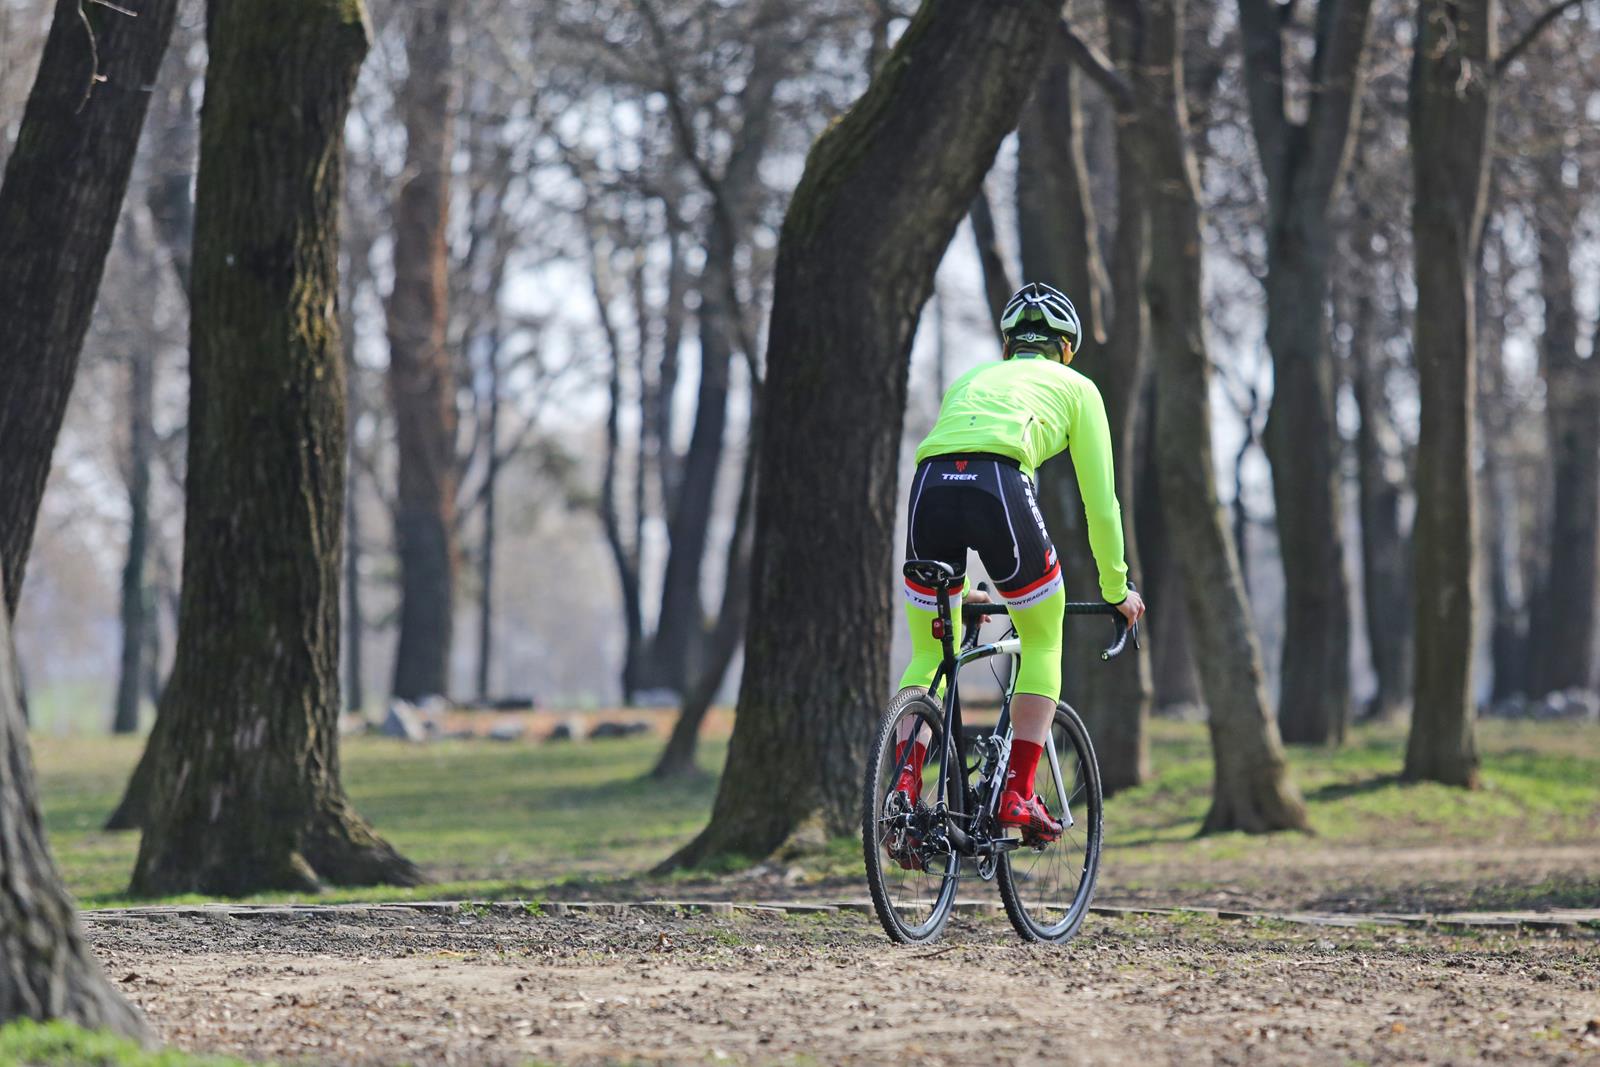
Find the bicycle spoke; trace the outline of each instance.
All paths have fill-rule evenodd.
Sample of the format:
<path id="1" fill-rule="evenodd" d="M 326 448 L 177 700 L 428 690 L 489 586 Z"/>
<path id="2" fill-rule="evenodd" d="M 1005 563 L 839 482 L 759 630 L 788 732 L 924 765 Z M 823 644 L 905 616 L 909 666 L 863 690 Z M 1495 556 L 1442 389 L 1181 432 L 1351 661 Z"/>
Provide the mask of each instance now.
<path id="1" fill-rule="evenodd" d="M 940 724 L 930 703 L 920 702 L 903 709 L 894 719 L 883 724 L 869 781 L 869 821 L 866 827 L 867 864 L 875 903 L 886 926 L 898 940 L 919 941 L 937 936 L 953 903 L 954 888 L 960 865 L 949 853 L 933 851 L 928 842 L 937 828 L 929 803 L 936 794 L 944 752 L 939 741 Z M 909 796 L 897 788 L 911 756 L 909 744 L 897 760 L 894 751 L 898 744 L 920 737 L 928 731 L 920 790 L 912 790 Z"/>
<path id="2" fill-rule="evenodd" d="M 1049 813 L 1064 825 L 1062 837 L 1039 849 L 1024 847 L 1009 853 L 1003 869 L 1002 893 L 1014 923 L 1026 937 L 1044 940 L 1064 940 L 1077 928 L 1087 907 L 1097 862 L 1100 819 L 1098 786 L 1094 768 L 1085 762 L 1087 749 L 1076 744 L 1066 713 L 1059 712 L 1051 733 L 1060 769 L 1060 785 L 1068 793 L 1064 804 L 1054 774 L 1040 775 L 1036 788 Z"/>

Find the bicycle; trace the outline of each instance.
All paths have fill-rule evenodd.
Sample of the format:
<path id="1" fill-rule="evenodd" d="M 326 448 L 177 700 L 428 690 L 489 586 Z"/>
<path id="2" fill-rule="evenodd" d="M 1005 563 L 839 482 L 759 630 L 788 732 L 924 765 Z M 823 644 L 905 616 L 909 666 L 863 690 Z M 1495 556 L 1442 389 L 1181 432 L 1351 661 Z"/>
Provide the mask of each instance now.
<path id="1" fill-rule="evenodd" d="M 889 937 L 899 943 L 925 943 L 940 936 L 954 907 L 963 859 L 971 859 L 983 881 L 996 881 L 1007 915 L 1020 937 L 1029 941 L 1064 943 L 1080 929 L 1094 892 L 1101 854 L 1102 795 L 1099 769 L 1087 731 L 1074 709 L 1059 701 L 1045 750 L 1049 774 L 1041 767 L 1038 795 L 1064 831 L 1056 842 L 1038 843 L 1007 836 L 994 818 L 1012 743 L 1009 713 L 1012 690 L 1008 686 L 993 730 L 978 728 L 970 739 L 962 724 L 959 673 L 966 665 L 1000 656 L 1019 657 L 1021 648 L 1014 626 L 1000 640 L 978 644 L 982 617 L 1009 614 L 1005 604 L 963 604 L 962 621 L 968 624 L 957 652 L 949 598 L 954 569 L 938 561 L 910 560 L 904 564 L 905 577 L 938 591 L 933 633 L 943 644 L 943 659 L 927 689 L 907 688 L 891 702 L 870 752 L 864 792 L 863 847 L 874 908 Z M 1130 638 L 1138 648 L 1138 624 L 1130 626 L 1115 606 L 1102 603 L 1068 603 L 1066 614 L 1112 616 L 1116 640 L 1100 654 L 1104 662 L 1121 654 Z M 912 757 L 909 743 L 897 754 L 897 742 L 927 736 L 921 795 L 915 799 L 895 787 Z M 942 706 L 935 698 L 943 682 Z"/>

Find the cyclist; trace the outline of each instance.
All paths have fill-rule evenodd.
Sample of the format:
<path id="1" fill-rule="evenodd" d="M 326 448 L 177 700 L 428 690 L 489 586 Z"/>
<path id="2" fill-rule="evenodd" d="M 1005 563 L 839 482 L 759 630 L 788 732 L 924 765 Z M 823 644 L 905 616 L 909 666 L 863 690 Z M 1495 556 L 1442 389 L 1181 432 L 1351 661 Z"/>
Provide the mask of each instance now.
<path id="1" fill-rule="evenodd" d="M 1002 362 L 985 364 L 960 377 L 945 394 L 936 424 L 918 447 L 911 486 L 906 558 L 940 561 L 952 567 L 962 585 L 951 593 L 952 617 L 959 621 L 963 594 L 971 603 L 990 602 L 985 591 L 971 591 L 965 575 L 968 549 L 975 549 L 1007 606 L 1022 646 L 1011 707 L 1013 739 L 998 815 L 1000 824 L 1021 828 L 1025 840 L 1038 844 L 1056 839 L 1063 830 L 1034 792 L 1035 773 L 1053 718 L 1060 690 L 1064 594 L 1060 564 L 1035 499 L 1033 476 L 1040 462 L 1069 449 L 1086 513 L 1089 542 L 1097 565 L 1100 593 L 1132 623 L 1144 613 L 1142 598 L 1128 585 L 1119 502 L 1116 497 L 1110 436 L 1103 400 L 1093 381 L 1068 366 L 1081 345 L 1081 324 L 1070 299 L 1047 284 L 1030 283 L 1012 295 L 1001 316 Z M 900 687 L 927 687 L 942 657 L 941 644 L 932 634 L 937 592 L 906 579 L 904 589 L 913 653 Z M 896 748 L 897 765 L 904 759 L 908 741 L 914 748 L 896 786 L 915 804 L 920 796 L 922 766 L 932 731 L 925 726 L 917 738 L 901 737 Z"/>

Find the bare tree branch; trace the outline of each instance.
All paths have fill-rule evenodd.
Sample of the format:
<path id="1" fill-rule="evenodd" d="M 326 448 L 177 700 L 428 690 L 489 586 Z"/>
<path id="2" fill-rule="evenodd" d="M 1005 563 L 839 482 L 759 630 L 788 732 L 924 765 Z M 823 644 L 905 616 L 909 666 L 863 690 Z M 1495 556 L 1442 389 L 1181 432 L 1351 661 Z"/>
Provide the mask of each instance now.
<path id="1" fill-rule="evenodd" d="M 1134 103 L 1133 89 L 1122 75 L 1099 50 L 1078 35 L 1064 16 L 1057 23 L 1071 60 L 1110 96 L 1116 108 L 1122 111 L 1131 108 Z"/>
<path id="2" fill-rule="evenodd" d="M 1584 0 L 1561 0 L 1540 15 L 1509 48 L 1503 50 L 1493 63 L 1493 75 L 1498 78 L 1537 38 L 1545 28 L 1570 9 L 1581 6 Z"/>

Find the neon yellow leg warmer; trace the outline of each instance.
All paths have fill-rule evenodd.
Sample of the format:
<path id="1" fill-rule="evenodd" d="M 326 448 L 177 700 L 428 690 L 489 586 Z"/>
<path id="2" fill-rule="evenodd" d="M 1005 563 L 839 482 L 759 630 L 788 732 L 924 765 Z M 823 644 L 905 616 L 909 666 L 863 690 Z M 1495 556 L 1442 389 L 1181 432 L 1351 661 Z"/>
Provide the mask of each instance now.
<path id="1" fill-rule="evenodd" d="M 1063 608 L 1067 598 L 1063 589 L 1058 590 L 1029 607 L 1011 609 L 1010 614 L 1021 640 L 1023 652 L 1016 680 L 1016 692 L 1040 695 L 1052 701 L 1059 700 L 1063 638 Z M 936 612 L 921 608 L 906 600 L 905 611 L 912 647 L 912 658 L 901 678 L 899 686 L 928 686 L 942 658 L 941 642 L 932 636 L 931 627 Z M 960 600 L 952 596 L 952 618 L 960 619 Z"/>
<path id="2" fill-rule="evenodd" d="M 1009 610 L 1023 649 L 1016 677 L 1015 692 L 1042 696 L 1052 701 L 1058 700 L 1060 696 L 1065 590 L 1059 589 L 1031 606 Z"/>

